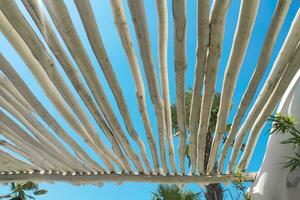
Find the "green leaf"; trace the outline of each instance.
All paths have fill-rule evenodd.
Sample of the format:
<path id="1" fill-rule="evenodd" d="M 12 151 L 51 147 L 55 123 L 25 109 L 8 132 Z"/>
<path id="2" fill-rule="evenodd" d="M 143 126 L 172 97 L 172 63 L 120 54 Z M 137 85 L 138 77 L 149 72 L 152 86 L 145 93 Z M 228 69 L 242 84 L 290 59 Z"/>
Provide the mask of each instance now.
<path id="1" fill-rule="evenodd" d="M 47 190 L 38 190 L 33 193 L 36 195 L 43 195 L 47 193 Z"/>
<path id="2" fill-rule="evenodd" d="M 22 185 L 22 188 L 25 190 L 32 190 L 36 188 L 36 184 L 30 181 L 26 182 L 26 183 Z"/>

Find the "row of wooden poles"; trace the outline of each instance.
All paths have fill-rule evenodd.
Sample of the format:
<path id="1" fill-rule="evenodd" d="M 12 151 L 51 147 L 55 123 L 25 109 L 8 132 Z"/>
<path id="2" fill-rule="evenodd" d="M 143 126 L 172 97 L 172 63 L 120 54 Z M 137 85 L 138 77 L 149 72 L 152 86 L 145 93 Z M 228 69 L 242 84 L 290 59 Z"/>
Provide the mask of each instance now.
<path id="1" fill-rule="evenodd" d="M 0 149 L 0 172 L 12 172 L 36 170 L 69 173 L 110 173 L 114 172 L 152 174 L 186 174 L 185 163 L 185 153 L 188 129 L 190 134 L 191 174 L 196 175 L 214 174 L 215 164 L 219 174 L 223 173 L 224 161 L 233 142 L 233 148 L 227 169 L 227 173 L 246 170 L 261 131 L 300 66 L 300 12 L 299 8 L 288 33 L 260 93 L 243 122 L 242 120 L 253 99 L 270 59 L 275 43 L 291 4 L 291 0 L 279 0 L 268 29 L 257 65 L 241 101 L 224 145 L 220 144 L 225 131 L 236 82 L 246 51 L 258 10 L 259 0 L 241 0 L 238 21 L 230 54 L 225 71 L 216 127 L 207 168 L 204 167 L 205 148 L 218 68 L 222 47 L 227 11 L 231 0 L 214 0 L 211 10 L 210 0 L 198 0 L 198 37 L 196 55 L 195 76 L 188 128 L 186 124 L 185 87 L 185 73 L 187 65 L 186 50 L 186 1 L 173 1 L 174 39 L 174 60 L 176 76 L 176 103 L 180 137 L 178 156 L 180 165 L 176 167 L 175 154 L 172 133 L 167 55 L 168 35 L 168 23 L 167 0 L 156 0 L 158 18 L 159 42 L 159 55 L 160 85 L 156 74 L 143 0 L 127 0 L 146 77 L 148 89 L 155 112 L 158 129 L 153 131 L 150 121 L 145 98 L 145 87 L 137 57 L 129 30 L 123 5 L 121 0 L 110 0 L 116 27 L 126 54 L 135 83 L 137 100 L 147 139 L 147 147 L 135 129 L 122 91 L 109 59 L 100 34 L 98 26 L 89 1 L 74 0 L 93 51 L 113 94 L 130 138 L 127 137 L 108 100 L 102 85 L 76 31 L 67 8 L 63 0 L 42 0 L 57 30 L 80 71 L 79 73 L 64 49 L 50 24 L 40 1 L 36 0 L 21 0 L 44 39 L 84 103 L 111 144 L 111 149 L 101 140 L 94 126 L 61 75 L 53 59 L 48 51 L 19 9 L 15 1 L 9 0 L 0 0 L 0 29 L 30 70 L 48 97 L 75 133 L 83 139 L 101 159 L 105 166 L 99 164 L 66 132 L 36 97 L 15 70 L 21 66 L 13 67 L 1 53 L 0 58 L 0 105 L 4 110 L 0 110 L 0 134 L 13 143 L 1 139 L 1 146 L 28 159 L 30 164 L 18 159 Z M 250 132 L 243 154 L 236 168 L 236 162 L 244 140 L 248 132 Z M 51 133 L 51 130 L 71 148 L 75 156 Z M 32 134 L 27 133 L 8 113 L 24 125 Z M 130 146 L 133 140 L 138 146 L 138 153 Z M 153 167 L 145 150 L 150 149 Z M 158 134 L 158 146 L 155 140 L 155 134 Z M 44 121 L 50 129 L 42 124 L 40 120 Z M 83 83 L 82 75 L 88 87 Z M 217 163 L 218 153 L 221 157 Z M 203 99 L 201 92 L 203 87 Z"/>

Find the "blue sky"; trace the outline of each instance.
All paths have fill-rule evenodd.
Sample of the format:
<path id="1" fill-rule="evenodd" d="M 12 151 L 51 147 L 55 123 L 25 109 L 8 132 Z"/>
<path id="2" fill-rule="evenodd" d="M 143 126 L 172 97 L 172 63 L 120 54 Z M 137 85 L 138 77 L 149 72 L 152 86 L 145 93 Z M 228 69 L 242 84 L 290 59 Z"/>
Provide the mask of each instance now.
<path id="1" fill-rule="evenodd" d="M 144 141 L 146 141 L 146 137 L 144 133 L 143 124 L 138 111 L 133 78 L 131 74 L 129 65 L 115 26 L 111 8 L 108 0 L 101 1 L 90 0 L 94 11 L 102 38 L 122 89 L 133 121 L 136 129 Z M 78 200 L 94 198 L 100 199 L 125 200 L 138 200 L 151 198 L 151 191 L 155 191 L 157 184 L 141 183 L 124 183 L 120 186 L 114 183 L 106 183 L 101 187 L 87 185 L 78 187 L 63 183 L 49 184 L 39 184 L 50 192 L 45 196 L 38 199 L 44 200 L 56 200 L 60 199 L 69 200 Z M 232 110 L 229 117 L 229 124 L 233 118 L 246 87 L 258 60 L 260 52 L 277 0 L 261 0 L 256 20 L 253 31 L 247 51 L 239 76 L 234 95 Z M 34 93 L 50 112 L 69 133 L 73 131 L 58 113 L 37 83 L 29 70 L 13 48 L 0 32 L 0 51 L 11 63 L 29 86 Z M 197 43 L 196 14 L 196 0 L 188 0 L 187 5 L 187 55 L 188 65 L 186 75 L 186 88 L 193 87 L 196 43 Z M 216 89 L 221 92 L 223 76 L 229 55 L 237 21 L 240 3 L 238 0 L 232 0 L 229 9 L 226 22 L 225 36 L 220 64 L 218 73 Z M 104 87 L 116 113 L 122 123 L 121 117 L 112 94 L 98 64 L 90 46 L 79 16 L 72 0 L 65 0 L 78 33 Z M 151 43 L 157 72 L 158 75 L 158 45 L 157 14 L 154 0 L 147 0 L 145 3 L 146 12 L 151 39 Z M 169 24 L 168 61 L 171 102 L 175 102 L 175 82 L 173 34 L 173 22 L 171 4 L 168 0 Z M 300 0 L 293 0 L 285 22 L 279 36 L 266 73 L 264 79 L 266 78 L 283 42 L 292 21 L 300 5 Z M 257 171 L 262 161 L 267 141 L 267 134 L 262 134 L 259 140 L 248 170 L 249 171 Z M 128 22 L 135 48 L 139 59 L 140 66 L 142 66 L 135 37 L 133 26 L 126 1 L 124 1 Z M 16 0 L 25 17 L 36 31 L 40 37 L 42 42 L 47 46 L 20 0 Z M 147 93 L 147 103 L 153 129 L 156 131 L 156 121 L 153 108 L 150 100 L 149 93 Z M 83 107 L 87 110 L 64 73 L 57 60 L 54 61 L 69 85 Z M 84 148 L 96 158 L 96 155 L 82 141 L 77 135 L 72 135 Z M 92 122 L 97 128 L 103 140 L 107 141 L 93 119 L 87 112 Z M 198 184 L 192 184 L 187 186 L 195 191 L 199 190 Z M 7 192 L 7 187 L 0 187 L 0 194 Z M 146 84 L 145 78 L 143 69 L 142 71 L 145 84 Z M 179 143 L 175 139 L 175 144 Z M 123 122 L 122 127 L 125 129 Z M 258 87 L 261 88 L 262 84 Z"/>

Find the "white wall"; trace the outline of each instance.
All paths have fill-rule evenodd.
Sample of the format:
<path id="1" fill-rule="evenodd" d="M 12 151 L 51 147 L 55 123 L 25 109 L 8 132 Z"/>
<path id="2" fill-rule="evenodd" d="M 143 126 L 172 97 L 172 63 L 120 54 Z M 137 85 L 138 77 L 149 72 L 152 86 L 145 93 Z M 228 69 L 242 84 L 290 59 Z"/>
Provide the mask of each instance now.
<path id="1" fill-rule="evenodd" d="M 288 138 L 288 134 L 286 135 L 279 133 L 275 134 L 272 134 L 269 138 L 265 154 L 265 157 L 252 188 L 252 195 L 253 199 L 258 200 L 300 200 L 300 168 L 298 168 L 292 172 L 288 169 L 283 169 L 284 163 L 286 163 L 288 160 L 287 156 L 294 156 L 294 151 L 300 152 L 300 148 L 299 146 L 295 148 L 290 144 L 280 144 L 280 142 Z M 298 123 L 295 127 L 300 131 L 300 69 L 295 76 L 293 80 L 287 89 L 282 99 L 277 111 L 283 114 L 291 115 L 295 116 Z"/>

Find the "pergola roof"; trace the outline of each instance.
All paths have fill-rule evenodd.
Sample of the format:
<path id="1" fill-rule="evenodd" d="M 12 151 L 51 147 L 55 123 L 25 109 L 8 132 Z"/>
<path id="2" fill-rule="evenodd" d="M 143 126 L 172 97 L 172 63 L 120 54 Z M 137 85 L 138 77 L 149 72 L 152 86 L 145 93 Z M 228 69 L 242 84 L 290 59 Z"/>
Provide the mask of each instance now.
<path id="1" fill-rule="evenodd" d="M 300 9 L 297 13 L 264 85 L 254 103 L 254 95 L 266 69 L 278 35 L 292 0 L 278 0 L 255 70 L 239 105 L 225 143 L 221 145 L 226 126 L 237 78 L 244 58 L 259 5 L 259 0 L 242 0 L 236 30 L 224 77 L 216 128 L 206 169 L 204 164 L 205 148 L 212 104 L 215 92 L 216 77 L 222 48 L 226 15 L 230 0 L 214 0 L 211 10 L 209 0 L 198 0 L 198 38 L 193 92 L 188 127 L 186 123 L 185 86 L 185 74 L 187 65 L 186 52 L 186 1 L 172 1 L 174 28 L 174 46 L 176 82 L 176 103 L 180 142 L 178 151 L 174 148 L 172 132 L 167 56 L 168 32 L 168 23 L 167 0 L 156 0 L 159 29 L 159 76 L 156 72 L 150 42 L 149 29 L 142 0 L 127 0 L 139 48 L 135 49 L 132 44 L 133 35 L 130 34 L 124 9 L 121 0 L 111 0 L 111 6 L 118 33 L 129 62 L 134 79 L 138 105 L 147 140 L 142 140 L 132 120 L 122 91 L 105 48 L 89 1 L 74 0 L 90 44 L 114 97 L 126 128 L 124 130 L 109 101 L 102 84 L 87 53 L 84 48 L 63 0 L 43 0 L 46 10 L 41 7 L 41 2 L 37 0 L 21 0 L 47 44 L 46 48 L 35 31 L 26 20 L 14 0 L 0 0 L 0 29 L 30 70 L 46 94 L 60 114 L 76 134 L 80 136 L 99 157 L 104 164 L 98 162 L 58 123 L 56 119 L 28 87 L 16 70 L 4 56 L 0 54 L 0 134 L 5 138 L 0 141 L 0 182 L 30 180 L 43 181 L 64 181 L 78 184 L 83 183 L 98 183 L 108 181 L 130 181 L 186 183 L 191 182 L 213 183 L 237 180 L 236 171 L 246 171 L 261 131 L 300 66 Z M 56 58 L 91 115 L 95 120 L 109 141 L 109 146 L 101 138 L 86 112 L 70 89 L 51 56 L 48 47 Z M 149 117 L 145 97 L 148 92 L 156 115 L 157 131 L 153 129 Z M 191 169 L 186 169 L 185 154 L 187 138 L 190 142 Z M 49 21 L 47 11 L 76 65 L 72 62 Z M 228 169 L 224 169 L 224 161 L 233 143 Z M 243 181 L 253 180 L 256 173 L 243 173 Z M 238 156 L 244 140 L 250 132 L 240 160 Z M 145 72 L 147 84 L 142 80 L 141 67 Z M 141 57 L 142 65 L 138 64 L 137 51 Z M 243 122 L 246 110 L 251 109 Z M 174 161 L 177 153 L 180 162 Z M 136 143 L 137 148 L 132 147 L 131 143 Z"/>

